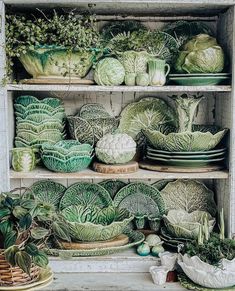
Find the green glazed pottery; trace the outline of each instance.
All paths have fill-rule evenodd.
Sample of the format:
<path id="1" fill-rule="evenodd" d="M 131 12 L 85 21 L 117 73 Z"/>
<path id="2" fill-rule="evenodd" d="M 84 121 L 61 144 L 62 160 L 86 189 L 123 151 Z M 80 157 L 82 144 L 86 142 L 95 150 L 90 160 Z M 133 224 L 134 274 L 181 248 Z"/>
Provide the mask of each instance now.
<path id="1" fill-rule="evenodd" d="M 12 151 L 12 166 L 15 171 L 20 172 L 28 172 L 33 170 L 36 166 L 36 162 L 35 151 L 31 148 L 17 147 L 19 148 L 13 148 Z"/>
<path id="2" fill-rule="evenodd" d="M 214 134 L 207 132 L 181 132 L 177 133 L 173 132 L 166 135 L 159 131 L 148 129 L 144 129 L 143 133 L 149 142 L 154 148 L 167 151 L 174 152 L 184 151 L 186 152 L 191 151 L 189 152 L 198 151 L 207 151 L 212 149 L 216 147 L 220 142 L 225 135 L 228 129 L 224 129 Z"/>
<path id="3" fill-rule="evenodd" d="M 121 209 L 120 210 L 111 206 L 106 208 L 101 209 L 98 207 L 94 208 L 90 206 L 72 205 L 62 210 L 61 213 L 66 220 L 69 228 L 70 234 L 74 241 L 101 241 L 110 240 L 114 238 L 123 233 L 125 228 L 133 219 L 133 217 L 127 210 Z"/>
<path id="4" fill-rule="evenodd" d="M 166 151 L 153 148 L 149 146 L 147 146 L 147 151 L 153 153 L 158 154 L 169 155 L 167 156 L 176 155 L 184 156 L 191 155 L 211 155 L 219 153 L 225 153 L 227 149 L 226 148 L 222 148 L 206 151 L 194 151 L 190 152 L 190 151 L 185 152 L 177 151 Z"/>
<path id="5" fill-rule="evenodd" d="M 131 183 L 121 188 L 115 196 L 113 201 L 115 206 L 117 207 L 126 209 L 135 216 L 135 223 L 138 228 L 143 228 L 146 220 L 160 219 L 165 212 L 165 207 L 164 202 L 159 191 L 155 188 L 151 186 L 141 182 L 134 182 L 136 183 Z"/>
<path id="6" fill-rule="evenodd" d="M 88 72 L 91 67 L 94 56 L 91 50 L 81 52 L 74 50 L 72 51 L 66 48 L 57 46 L 38 46 L 27 50 L 26 54 L 22 54 L 19 58 L 27 72 L 35 78 L 50 77 L 59 77 L 63 78 L 67 74 L 72 77 L 82 78 L 86 76 Z"/>
<path id="7" fill-rule="evenodd" d="M 59 183 L 49 180 L 43 180 L 35 182 L 30 188 L 29 187 L 28 193 L 32 194 L 35 198 L 37 200 L 44 204 L 50 205 L 51 206 L 58 210 L 59 206 L 59 203 L 66 189 L 66 187 Z"/>
<path id="8" fill-rule="evenodd" d="M 204 184 L 199 182 L 195 180 L 176 180 L 176 181 L 168 183 L 160 193 L 165 205 L 166 213 L 172 209 L 182 209 L 190 213 L 197 210 L 206 211 L 210 213 L 214 217 L 217 211 L 217 207 L 214 198 L 214 192 L 206 187 Z"/>
<path id="9" fill-rule="evenodd" d="M 229 84 L 230 82 L 230 77 L 226 76 L 190 76 L 190 74 L 187 76 L 175 77 L 169 76 L 169 80 L 179 85 L 186 86 L 208 86 L 217 85 L 223 83 Z"/>
<path id="10" fill-rule="evenodd" d="M 62 210 L 67 207 L 72 205 L 97 206 L 101 208 L 107 207 L 113 204 L 112 200 L 109 194 L 109 192 L 100 185 L 86 182 L 79 182 L 70 186 L 65 192 L 60 202 L 60 210 Z"/>
<path id="11" fill-rule="evenodd" d="M 165 60 L 157 59 L 152 59 L 148 61 L 148 68 L 150 83 L 151 86 L 161 86 L 165 85 L 166 81 L 166 77 L 169 73 L 170 71 L 170 67 L 166 62 Z"/>
<path id="12" fill-rule="evenodd" d="M 106 189 L 109 193 L 112 199 L 114 198 L 118 191 L 122 188 L 128 184 L 120 180 L 105 180 L 99 183 L 99 184 Z"/>
<path id="13" fill-rule="evenodd" d="M 177 237 L 189 239 L 197 239 L 199 234 L 200 228 L 201 227 L 203 227 L 205 217 L 208 217 L 209 231 L 211 233 L 213 229 L 216 221 L 215 220 L 208 212 L 204 211 L 194 211 L 190 213 L 184 210 L 179 210 L 173 209 L 166 213 L 168 214 L 163 216 L 163 220 L 167 230 L 172 236 L 177 238 Z"/>
<path id="14" fill-rule="evenodd" d="M 127 231 L 129 232 L 124 232 L 129 238 L 129 243 L 123 246 L 103 248 L 93 249 L 73 250 L 52 249 L 46 249 L 46 251 L 48 255 L 56 256 L 60 256 L 60 258 L 64 258 L 68 259 L 73 257 L 77 257 L 98 256 L 108 255 L 119 252 L 124 251 L 130 248 L 137 246 L 143 242 L 145 238 L 144 234 L 140 232 L 136 231 Z"/>

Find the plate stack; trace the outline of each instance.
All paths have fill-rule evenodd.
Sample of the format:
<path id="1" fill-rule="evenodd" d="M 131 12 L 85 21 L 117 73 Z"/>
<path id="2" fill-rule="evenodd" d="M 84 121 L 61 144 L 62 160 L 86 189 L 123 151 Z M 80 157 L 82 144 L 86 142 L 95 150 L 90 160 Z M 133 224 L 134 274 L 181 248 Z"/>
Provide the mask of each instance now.
<path id="1" fill-rule="evenodd" d="M 155 149 L 149 146 L 147 146 L 146 157 L 148 160 L 154 163 L 158 163 L 167 165 L 171 166 L 186 167 L 201 167 L 206 166 L 220 162 L 224 162 L 226 153 L 226 148 L 223 148 L 205 151 L 183 152 L 173 152 Z"/>
<path id="2" fill-rule="evenodd" d="M 196 86 L 211 85 L 226 84 L 230 84 L 231 74 L 227 73 L 196 73 L 194 74 L 170 74 L 169 76 L 169 80 L 179 85 L 186 86 Z"/>
<path id="3" fill-rule="evenodd" d="M 65 138 L 64 130 L 64 124 L 63 120 L 65 117 L 65 113 L 64 108 L 60 100 L 55 98 L 47 98 L 39 101 L 36 97 L 30 96 L 21 96 L 16 99 L 14 106 L 15 107 L 16 123 L 16 128 L 15 147 L 32 147 L 39 148 L 44 142 L 48 142 L 55 143 Z"/>

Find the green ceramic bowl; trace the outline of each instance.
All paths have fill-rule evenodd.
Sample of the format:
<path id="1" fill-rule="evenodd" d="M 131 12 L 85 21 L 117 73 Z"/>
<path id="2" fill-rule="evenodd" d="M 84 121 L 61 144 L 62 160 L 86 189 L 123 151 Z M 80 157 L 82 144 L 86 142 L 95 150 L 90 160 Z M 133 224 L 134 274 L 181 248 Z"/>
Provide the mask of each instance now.
<path id="1" fill-rule="evenodd" d="M 41 158 L 45 166 L 50 170 L 54 172 L 69 173 L 73 172 L 77 172 L 83 170 L 89 166 L 92 160 L 92 156 L 74 156 L 67 159 L 60 159 L 56 157 L 55 156 L 42 154 Z"/>
<path id="2" fill-rule="evenodd" d="M 158 131 L 149 129 L 144 129 L 143 133 L 149 142 L 154 148 L 173 152 L 176 151 L 203 151 L 210 150 L 216 147 L 220 142 L 225 135 L 228 129 L 221 130 L 214 134 L 208 131 L 206 132 L 202 132 L 198 131 L 194 132 L 187 132 L 177 133 L 173 132 L 166 135 Z"/>
<path id="3" fill-rule="evenodd" d="M 62 210 L 61 213 L 64 217 L 68 223 L 70 234 L 75 241 L 103 241 L 112 239 L 123 233 L 128 224 L 133 220 L 133 217 L 127 210 L 115 208 L 111 206 L 106 208 L 100 209 L 99 207 L 95 207 L 95 208 L 90 205 L 86 206 L 78 205 L 72 205 Z"/>

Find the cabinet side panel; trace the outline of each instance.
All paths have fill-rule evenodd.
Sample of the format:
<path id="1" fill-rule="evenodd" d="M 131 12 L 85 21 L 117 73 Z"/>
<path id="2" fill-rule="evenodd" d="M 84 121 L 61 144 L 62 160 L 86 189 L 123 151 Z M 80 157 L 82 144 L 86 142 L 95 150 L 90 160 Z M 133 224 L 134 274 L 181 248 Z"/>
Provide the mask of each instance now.
<path id="1" fill-rule="evenodd" d="M 215 118 L 216 124 L 224 128 L 229 128 L 229 142 L 228 140 L 229 150 L 228 164 L 230 172 L 228 181 L 215 181 L 215 186 L 216 188 L 218 205 L 219 209 L 224 208 L 225 217 L 227 228 L 227 234 L 231 236 L 235 231 L 235 126 L 235 104 L 234 100 L 235 96 L 235 79 L 234 50 L 235 46 L 234 27 L 234 15 L 235 17 L 234 7 L 232 7 L 225 13 L 220 15 L 218 23 L 218 38 L 219 42 L 223 47 L 225 49 L 226 57 L 228 64 L 228 70 L 232 73 L 233 77 L 232 82 L 232 92 L 230 93 L 217 94 L 216 99 L 216 103 Z"/>
<path id="2" fill-rule="evenodd" d="M 2 84 L 5 76 L 5 60 L 6 62 L 4 45 L 5 43 L 5 9 L 3 1 L 0 1 L 0 43 L 1 43 L 0 48 L 0 181 L 1 179 L 0 187 L 0 191 L 8 191 L 10 186 L 9 185 L 9 162 L 8 139 L 8 132 L 7 123 L 8 125 L 7 118 L 8 114 L 7 113 L 7 92 L 6 87 Z"/>

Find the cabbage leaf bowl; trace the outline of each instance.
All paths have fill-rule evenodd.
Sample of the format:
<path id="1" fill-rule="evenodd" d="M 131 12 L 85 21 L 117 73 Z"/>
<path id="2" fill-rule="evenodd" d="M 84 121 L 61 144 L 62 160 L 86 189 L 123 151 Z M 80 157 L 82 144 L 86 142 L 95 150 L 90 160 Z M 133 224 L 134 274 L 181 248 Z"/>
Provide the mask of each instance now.
<path id="1" fill-rule="evenodd" d="M 165 224 L 168 231 L 172 236 L 177 237 L 189 239 L 196 239 L 198 236 L 200 227 L 204 222 L 204 218 L 207 216 L 209 220 L 209 232 L 212 232 L 213 228 L 215 224 L 215 220 L 210 214 L 205 211 L 194 211 L 190 213 L 184 210 L 180 210 L 172 209 L 173 210 L 169 210 L 168 214 L 163 216 L 163 219 Z"/>
<path id="2" fill-rule="evenodd" d="M 219 266 L 214 266 L 204 262 L 197 256 L 193 256 L 191 257 L 186 254 L 184 255 L 179 255 L 178 259 L 178 263 L 183 270 L 186 275 L 195 283 L 201 286 L 209 288 L 226 288 L 231 287 L 235 285 L 235 259 L 231 260 L 223 259 L 220 262 Z"/>
<path id="3" fill-rule="evenodd" d="M 92 65 L 94 59 L 94 55 L 93 51 L 88 49 L 83 51 L 73 50 L 64 47 L 56 46 L 37 46 L 27 50 L 26 54 L 22 54 L 19 58 L 20 61 L 23 65 L 27 72 L 35 78 L 58 78 L 71 77 L 82 78 L 86 76 Z"/>
<path id="4" fill-rule="evenodd" d="M 187 131 L 183 132 L 173 132 L 166 134 L 164 134 L 159 131 L 150 129 L 146 129 L 142 130 L 144 135 L 152 146 L 157 149 L 173 152 L 177 152 L 179 151 L 184 152 L 201 151 L 205 151 L 213 149 L 220 143 L 222 139 L 225 135 L 228 129 L 219 130 L 216 132 L 211 132 L 209 127 L 207 131 L 199 131 L 191 132 Z"/>
<path id="5" fill-rule="evenodd" d="M 134 217 L 128 211 L 124 209 L 120 209 L 110 206 L 105 208 L 93 207 L 90 205 L 86 206 L 78 205 L 72 205 L 62 210 L 61 213 L 66 220 L 67 221 L 71 237 L 75 241 L 101 241 L 110 240 L 118 236 L 123 233 L 128 224 L 132 221 Z"/>

